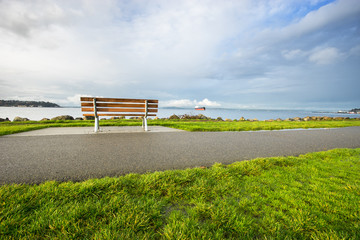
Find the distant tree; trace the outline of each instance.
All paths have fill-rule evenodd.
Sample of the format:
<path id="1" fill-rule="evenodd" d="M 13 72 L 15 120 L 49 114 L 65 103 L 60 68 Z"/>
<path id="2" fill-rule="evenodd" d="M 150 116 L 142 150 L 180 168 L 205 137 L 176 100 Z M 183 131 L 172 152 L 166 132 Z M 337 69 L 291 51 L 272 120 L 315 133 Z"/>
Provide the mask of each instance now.
<path id="1" fill-rule="evenodd" d="M 53 107 L 60 107 L 59 105 L 54 103 L 41 101 L 29 101 L 11 100 L 0 100 L 0 106 L 15 107 Z"/>

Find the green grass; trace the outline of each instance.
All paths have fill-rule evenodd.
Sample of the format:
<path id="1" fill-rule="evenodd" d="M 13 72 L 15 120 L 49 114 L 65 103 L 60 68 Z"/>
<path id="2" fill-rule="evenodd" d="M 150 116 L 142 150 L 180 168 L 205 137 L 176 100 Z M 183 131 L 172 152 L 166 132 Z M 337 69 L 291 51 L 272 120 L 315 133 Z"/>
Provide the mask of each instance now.
<path id="1" fill-rule="evenodd" d="M 48 182 L 38 185 L 5 185 L 0 187 L 0 239 L 7 239 L 360 239 L 360 149 L 337 149 L 325 152 L 312 153 L 295 157 L 284 157 L 264 158 L 235 163 L 227 166 L 216 164 L 207 169 L 199 168 L 143 174 L 131 174 L 117 178 L 94 179 L 82 182 Z"/>
<path id="2" fill-rule="evenodd" d="M 234 121 L 230 122 L 210 120 L 149 120 L 147 125 L 154 126 L 162 126 L 180 129 L 190 131 L 245 131 L 268 130 L 295 129 L 300 128 L 334 128 L 354 126 L 360 126 L 360 120 L 354 119 L 347 120 L 339 120 L 296 122 L 280 121 L 271 122 L 259 121 L 255 122 L 245 121 Z M 70 121 L 39 121 L 17 122 L 0 122 L 0 136 L 20 132 L 45 128 L 50 127 L 75 127 L 94 126 L 94 121 L 68 120 Z M 141 120 L 135 120 L 125 119 L 123 120 L 104 120 L 100 121 L 100 126 L 141 126 Z"/>
<path id="3" fill-rule="evenodd" d="M 339 121 L 334 120 L 322 121 L 304 121 L 300 122 L 278 121 L 271 122 L 259 121 L 249 122 L 251 121 L 235 121 L 229 122 L 225 121 L 191 120 L 156 120 L 150 121 L 150 124 L 159 125 L 169 127 L 176 128 L 189 131 L 246 131 L 269 130 L 293 129 L 304 128 L 302 129 L 314 128 L 334 128 L 354 126 L 360 126 L 360 120 L 352 119 L 347 120 L 343 120 Z"/>

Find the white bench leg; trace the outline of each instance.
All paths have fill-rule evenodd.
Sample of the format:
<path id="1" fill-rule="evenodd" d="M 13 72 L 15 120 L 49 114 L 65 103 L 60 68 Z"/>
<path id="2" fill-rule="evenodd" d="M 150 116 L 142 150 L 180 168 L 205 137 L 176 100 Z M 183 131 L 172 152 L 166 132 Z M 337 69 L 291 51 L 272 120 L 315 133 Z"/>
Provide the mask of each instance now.
<path id="1" fill-rule="evenodd" d="M 95 125 L 94 132 L 98 132 L 99 130 L 99 118 L 97 117 L 95 117 Z"/>
<path id="2" fill-rule="evenodd" d="M 145 116 L 143 119 L 143 125 L 144 131 L 148 131 L 147 123 L 147 119 Z"/>

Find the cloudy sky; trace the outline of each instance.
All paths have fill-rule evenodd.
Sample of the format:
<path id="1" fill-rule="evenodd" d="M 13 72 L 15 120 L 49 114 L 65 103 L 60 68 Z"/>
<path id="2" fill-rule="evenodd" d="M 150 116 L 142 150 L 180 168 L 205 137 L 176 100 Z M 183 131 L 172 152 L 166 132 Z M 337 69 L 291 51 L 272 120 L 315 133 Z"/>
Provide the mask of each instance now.
<path id="1" fill-rule="evenodd" d="M 0 99 L 21 99 L 50 101 L 69 106 L 79 104 L 79 96 L 93 96 L 159 99 L 161 106 L 193 107 L 197 105 L 212 107 L 251 108 L 280 108 L 349 109 L 360 106 L 360 0 L 149 0 L 0 0 Z"/>

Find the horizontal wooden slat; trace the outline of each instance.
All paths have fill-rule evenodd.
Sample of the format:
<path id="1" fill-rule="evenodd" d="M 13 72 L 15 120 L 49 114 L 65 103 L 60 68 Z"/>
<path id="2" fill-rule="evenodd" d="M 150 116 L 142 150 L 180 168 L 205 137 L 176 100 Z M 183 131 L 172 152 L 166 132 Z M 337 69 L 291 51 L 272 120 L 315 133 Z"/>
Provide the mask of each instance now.
<path id="1" fill-rule="evenodd" d="M 97 103 L 96 106 L 99 107 L 112 107 L 127 108 L 125 107 L 132 108 L 145 108 L 145 104 L 127 104 L 109 103 Z M 93 103 L 87 102 L 83 102 L 85 103 L 81 103 L 81 106 L 86 107 L 93 107 Z M 158 105 L 156 104 L 148 104 L 148 109 L 153 108 L 158 108 Z"/>
<path id="2" fill-rule="evenodd" d="M 145 104 L 126 104 L 110 103 L 96 103 L 96 106 L 99 107 L 124 107 L 141 108 L 145 108 Z M 88 106 L 93 107 L 93 103 L 87 102 L 89 103 L 82 103 L 81 106 Z"/>
<path id="3" fill-rule="evenodd" d="M 141 108 L 135 109 L 137 108 L 97 108 L 97 112 L 145 112 L 145 109 L 139 109 Z"/>
<path id="4" fill-rule="evenodd" d="M 81 102 L 81 106 L 84 107 L 92 107 L 93 105 L 93 103 L 87 102 Z"/>
<path id="5" fill-rule="evenodd" d="M 134 99 L 116 98 L 96 98 L 96 101 L 99 102 L 119 102 L 136 103 L 144 103 L 146 99 Z M 80 100 L 84 102 L 92 102 L 94 98 L 95 97 L 81 97 Z M 150 99 L 148 99 L 148 103 L 158 103 L 158 100 Z"/>
<path id="6" fill-rule="evenodd" d="M 145 109 L 138 108 L 132 109 L 134 108 L 97 108 L 97 112 L 145 112 Z M 95 110 L 92 108 L 82 108 L 82 112 L 92 112 Z M 148 112 L 158 112 L 158 110 L 156 109 L 148 109 Z"/>
<path id="7" fill-rule="evenodd" d="M 103 113 L 105 114 L 98 114 L 98 116 L 145 116 L 145 114 L 109 114 L 111 113 L 107 114 Z M 83 114 L 83 116 L 94 116 L 94 114 Z M 146 116 L 156 116 L 156 114 L 149 114 Z"/>
<path id="8" fill-rule="evenodd" d="M 122 108 L 124 109 L 116 108 L 97 108 L 97 112 L 145 112 L 145 109 L 138 109 Z M 82 108 L 82 111 L 85 112 L 92 112 L 95 110 L 92 108 Z"/>
<path id="9" fill-rule="evenodd" d="M 97 108 L 97 112 L 145 112 L 145 109 L 135 108 Z M 148 112 L 157 112 L 157 109 L 148 109 Z"/>
<path id="10" fill-rule="evenodd" d="M 91 97 L 80 97 L 80 101 L 91 101 L 94 99 Z"/>

